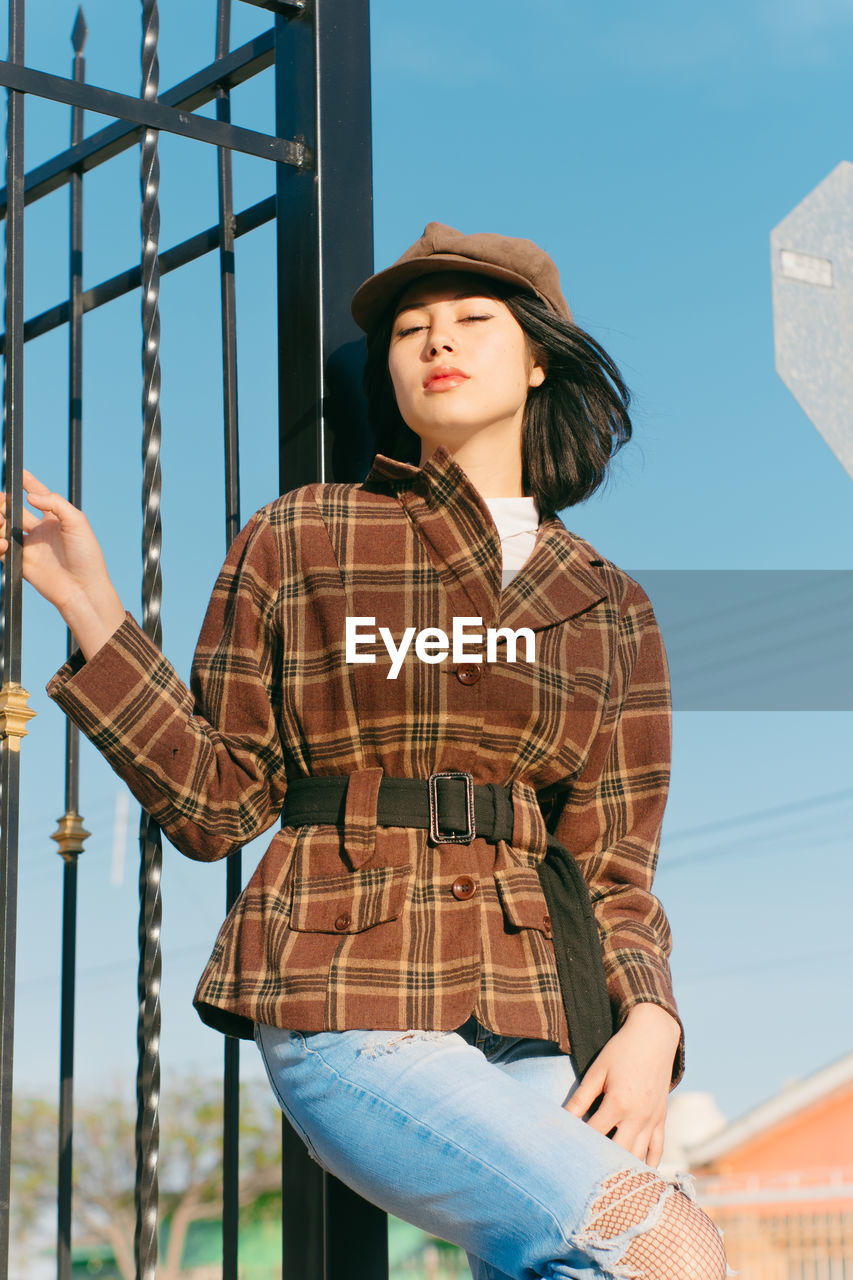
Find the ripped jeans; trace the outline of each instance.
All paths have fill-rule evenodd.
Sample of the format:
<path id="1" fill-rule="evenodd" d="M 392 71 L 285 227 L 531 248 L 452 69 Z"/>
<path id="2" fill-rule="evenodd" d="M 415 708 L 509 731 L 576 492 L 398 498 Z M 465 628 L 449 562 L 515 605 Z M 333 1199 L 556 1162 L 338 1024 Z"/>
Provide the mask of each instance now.
<path id="1" fill-rule="evenodd" d="M 562 1108 L 577 1083 L 570 1059 L 552 1043 L 493 1035 L 472 1018 L 455 1032 L 391 1031 L 296 1032 L 258 1025 L 254 1034 L 280 1107 L 319 1164 L 382 1209 L 466 1250 L 474 1280 L 591 1280 L 602 1277 L 693 1275 L 707 1280 L 726 1275 L 721 1246 L 710 1267 L 689 1269 L 686 1258 L 668 1258 L 658 1271 L 639 1264 L 631 1241 L 656 1227 L 668 1200 L 680 1201 L 717 1236 L 712 1223 L 690 1203 L 689 1181 L 665 1182 L 633 1155 Z M 692 1221 L 684 1228 L 689 1252 L 697 1231 Z M 635 1190 L 639 1195 L 632 1213 L 626 1201 Z"/>

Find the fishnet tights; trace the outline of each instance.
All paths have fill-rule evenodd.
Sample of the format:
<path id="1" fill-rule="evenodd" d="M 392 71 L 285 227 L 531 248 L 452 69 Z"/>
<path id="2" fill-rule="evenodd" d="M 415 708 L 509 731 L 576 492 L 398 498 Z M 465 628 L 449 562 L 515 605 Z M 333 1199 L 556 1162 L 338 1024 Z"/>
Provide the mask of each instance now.
<path id="1" fill-rule="evenodd" d="M 683 1192 L 673 1189 L 664 1201 L 662 1211 L 655 1225 L 635 1236 L 619 1260 L 616 1274 L 642 1277 L 646 1280 L 724 1280 L 727 1268 L 722 1241 L 715 1225 Z M 629 1228 L 643 1222 L 660 1199 L 666 1184 L 651 1170 L 615 1174 L 602 1184 L 603 1193 L 594 1205 L 587 1225 L 589 1232 L 602 1241 L 611 1240 Z"/>

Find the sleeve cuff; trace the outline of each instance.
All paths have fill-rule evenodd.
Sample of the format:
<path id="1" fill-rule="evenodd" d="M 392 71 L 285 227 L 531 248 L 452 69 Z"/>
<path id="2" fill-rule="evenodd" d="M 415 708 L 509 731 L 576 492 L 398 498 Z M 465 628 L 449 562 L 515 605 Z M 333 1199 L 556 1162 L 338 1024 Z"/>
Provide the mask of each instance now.
<path id="1" fill-rule="evenodd" d="M 79 650 L 75 651 L 45 686 L 47 694 L 107 757 L 115 767 L 119 759 L 132 754 L 139 744 L 134 742 L 133 727 L 143 706 L 148 707 L 153 698 L 162 698 L 164 706 L 177 707 L 190 698 L 188 692 L 157 646 L 145 633 L 131 614 L 126 612 L 124 620 L 104 644 L 87 661 Z"/>
<path id="2" fill-rule="evenodd" d="M 74 693 L 93 691 L 100 686 L 104 676 L 111 670 L 111 658 L 127 647 L 128 639 L 132 636 L 137 643 L 139 639 L 150 645 L 159 658 L 160 652 L 146 636 L 131 613 L 127 610 L 122 622 L 100 649 L 87 660 L 80 649 L 76 649 L 46 685 L 47 695 L 67 711 L 69 706 L 74 704 Z"/>

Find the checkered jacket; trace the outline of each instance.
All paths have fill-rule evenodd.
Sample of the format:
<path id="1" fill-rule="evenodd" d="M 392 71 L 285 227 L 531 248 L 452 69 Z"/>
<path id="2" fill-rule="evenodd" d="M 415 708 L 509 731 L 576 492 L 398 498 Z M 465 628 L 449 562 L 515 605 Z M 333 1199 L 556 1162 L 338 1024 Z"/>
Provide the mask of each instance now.
<path id="1" fill-rule="evenodd" d="M 590 889 L 617 1026 L 637 1002 L 652 1001 L 677 1016 L 668 965 L 670 927 L 651 887 L 669 778 L 670 712 L 667 661 L 651 605 L 641 587 L 553 517 L 543 521 L 533 556 L 502 593 L 500 541 L 486 505 L 449 453 L 440 447 L 420 469 L 378 455 L 364 484 L 315 484 L 284 494 L 257 512 L 234 541 L 212 591 L 187 687 L 129 613 L 105 646 L 86 662 L 78 651 L 52 678 L 46 690 L 94 743 L 176 848 L 195 860 L 221 859 L 276 823 L 290 780 L 309 776 L 348 775 L 344 824 L 280 828 L 221 928 L 194 1002 L 203 1020 L 231 1034 L 251 1035 L 254 1021 L 304 1030 L 360 1028 L 454 1029 L 472 1014 L 493 1032 L 551 1040 L 569 1049 L 548 917 L 536 870 L 550 831 L 574 853 Z M 515 819 L 511 840 L 432 845 L 425 830 L 376 826 L 376 797 L 381 776 L 424 779 L 437 770 L 470 770 L 476 782 L 511 786 Z M 395 680 L 380 626 L 399 641 L 406 627 L 452 629 L 454 616 L 535 633 L 535 660 L 499 644 L 494 661 L 425 663 L 411 648 Z M 375 618 L 376 643 L 358 647 L 372 662 L 346 662 L 346 617 Z M 673 1084 L 684 1070 L 681 1045 L 673 1068 Z"/>

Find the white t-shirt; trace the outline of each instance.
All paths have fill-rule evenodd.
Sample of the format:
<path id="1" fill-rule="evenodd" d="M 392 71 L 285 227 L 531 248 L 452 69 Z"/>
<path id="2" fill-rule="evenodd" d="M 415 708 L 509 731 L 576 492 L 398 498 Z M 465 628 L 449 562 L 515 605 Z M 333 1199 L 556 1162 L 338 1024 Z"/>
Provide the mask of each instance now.
<path id="1" fill-rule="evenodd" d="M 484 498 L 496 526 L 500 538 L 503 561 L 502 588 L 506 587 L 528 559 L 535 545 L 539 524 L 539 517 L 533 496 L 518 497 Z"/>

